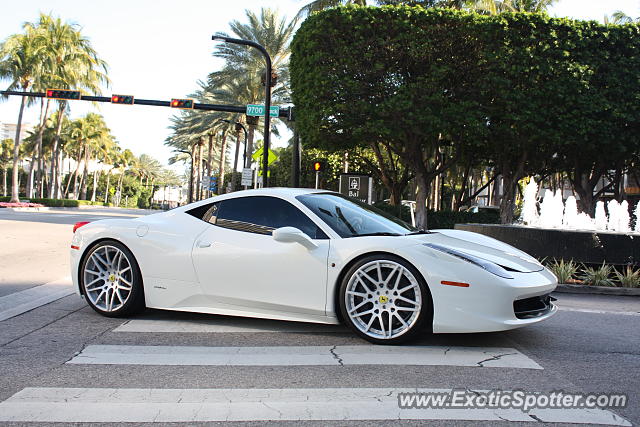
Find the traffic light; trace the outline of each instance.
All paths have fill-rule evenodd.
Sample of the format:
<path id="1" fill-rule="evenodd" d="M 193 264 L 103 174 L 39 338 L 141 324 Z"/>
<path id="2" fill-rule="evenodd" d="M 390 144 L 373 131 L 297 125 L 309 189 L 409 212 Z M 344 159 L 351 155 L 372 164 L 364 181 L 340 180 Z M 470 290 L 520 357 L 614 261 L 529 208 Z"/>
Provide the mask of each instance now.
<path id="1" fill-rule="evenodd" d="M 172 99 L 170 105 L 172 108 L 189 109 L 193 109 L 194 107 L 194 100 L 192 99 Z"/>
<path id="2" fill-rule="evenodd" d="M 46 89 L 46 97 L 52 99 L 61 99 L 80 100 L 81 96 L 80 91 L 71 90 L 51 89 Z"/>
<path id="3" fill-rule="evenodd" d="M 326 160 L 317 160 L 313 162 L 312 167 L 314 172 L 322 172 L 326 170 Z"/>
<path id="4" fill-rule="evenodd" d="M 111 103 L 118 104 L 124 104 L 133 105 L 134 103 L 134 97 L 130 95 L 112 95 L 111 98 Z"/>

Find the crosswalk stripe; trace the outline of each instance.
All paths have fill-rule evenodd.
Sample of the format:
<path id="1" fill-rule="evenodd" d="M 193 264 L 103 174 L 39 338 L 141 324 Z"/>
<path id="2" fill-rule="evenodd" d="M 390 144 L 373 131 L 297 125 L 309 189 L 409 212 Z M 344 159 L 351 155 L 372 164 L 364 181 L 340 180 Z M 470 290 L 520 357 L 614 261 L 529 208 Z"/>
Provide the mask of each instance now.
<path id="1" fill-rule="evenodd" d="M 25 388 L 0 404 L 0 421 L 33 422 L 136 422 L 177 422 L 299 420 L 430 420 L 569 422 L 630 426 L 628 421 L 607 410 L 597 409 L 533 409 L 528 412 L 517 409 L 472 409 L 468 408 L 424 409 L 400 409 L 398 403 L 398 393 L 403 391 L 424 393 L 429 392 L 450 392 L 451 390 L 422 389 L 402 390 L 387 388 L 270 389 L 125 389 L 103 388 Z"/>
<path id="2" fill-rule="evenodd" d="M 74 293 L 75 291 L 71 283 L 71 279 L 68 275 L 67 277 L 38 286 L 33 287 L 22 291 L 0 297 L 0 321 L 2 321 L 26 312 Z"/>
<path id="3" fill-rule="evenodd" d="M 323 332 L 345 332 L 347 328 L 337 325 L 311 324 L 306 323 L 235 317 L 217 317 L 209 319 L 187 320 L 157 319 L 132 319 L 115 328 L 113 332 L 160 333 L 249 333 L 272 332 L 296 332 L 300 333 Z"/>
<path id="4" fill-rule="evenodd" d="M 479 367 L 494 367 L 536 369 L 543 369 L 539 364 L 513 348 L 463 347 L 413 346 L 296 346 L 250 347 L 161 346 L 110 345 L 91 345 L 66 363 L 75 364 L 140 365 L 193 365 L 216 366 L 269 366 L 348 365 L 437 365 Z"/>

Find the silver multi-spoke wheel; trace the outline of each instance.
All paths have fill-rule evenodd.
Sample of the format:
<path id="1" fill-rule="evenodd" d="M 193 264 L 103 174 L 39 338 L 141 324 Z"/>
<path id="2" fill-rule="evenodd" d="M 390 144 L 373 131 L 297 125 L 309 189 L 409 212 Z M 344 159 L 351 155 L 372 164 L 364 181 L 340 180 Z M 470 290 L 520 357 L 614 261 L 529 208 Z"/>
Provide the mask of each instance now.
<path id="1" fill-rule="evenodd" d="M 132 294 L 134 278 L 134 273 L 131 262 L 125 253 L 117 247 L 109 245 L 102 245 L 95 248 L 90 254 L 84 266 L 83 274 L 84 286 L 86 296 L 95 307 L 104 312 L 115 312 L 123 307 Z"/>
<path id="2" fill-rule="evenodd" d="M 380 340 L 390 340 L 401 336 L 411 330 L 419 318 L 423 302 L 422 292 L 419 282 L 409 269 L 397 262 L 389 260 L 374 260 L 361 265 L 350 277 L 344 295 L 346 312 L 352 323 L 359 331 L 368 336 Z"/>

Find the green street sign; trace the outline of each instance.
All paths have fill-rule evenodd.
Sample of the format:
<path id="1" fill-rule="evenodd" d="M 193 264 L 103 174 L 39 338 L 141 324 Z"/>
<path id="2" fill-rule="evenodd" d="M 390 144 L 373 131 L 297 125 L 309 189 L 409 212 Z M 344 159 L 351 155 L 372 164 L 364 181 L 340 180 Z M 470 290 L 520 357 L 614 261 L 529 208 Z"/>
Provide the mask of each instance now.
<path id="1" fill-rule="evenodd" d="M 262 158 L 264 152 L 263 147 L 260 147 L 252 156 L 252 158 L 256 161 L 257 161 Z M 270 149 L 269 148 L 268 159 L 268 163 L 269 165 L 273 163 L 278 158 L 276 154 Z"/>
<path id="2" fill-rule="evenodd" d="M 265 112 L 265 106 L 263 105 L 248 104 L 246 107 L 246 115 L 251 116 L 264 116 Z M 270 106 L 270 117 L 278 118 L 279 114 L 280 106 Z"/>

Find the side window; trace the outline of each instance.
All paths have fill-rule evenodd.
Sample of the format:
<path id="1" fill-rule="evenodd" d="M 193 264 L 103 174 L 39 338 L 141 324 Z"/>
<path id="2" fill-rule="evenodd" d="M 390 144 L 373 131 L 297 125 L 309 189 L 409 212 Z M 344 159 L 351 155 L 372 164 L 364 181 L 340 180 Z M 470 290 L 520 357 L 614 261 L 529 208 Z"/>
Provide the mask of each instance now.
<path id="1" fill-rule="evenodd" d="M 254 196 L 223 200 L 210 221 L 218 226 L 241 231 L 270 235 L 274 229 L 287 226 L 298 228 L 313 239 L 327 239 L 326 234 L 302 212 L 290 203 L 279 198 L 264 196 Z"/>
<path id="2" fill-rule="evenodd" d="M 217 202 L 203 205 L 190 210 L 185 212 L 191 215 L 206 222 L 210 222 L 215 224 L 216 217 L 218 208 L 221 203 Z"/>

